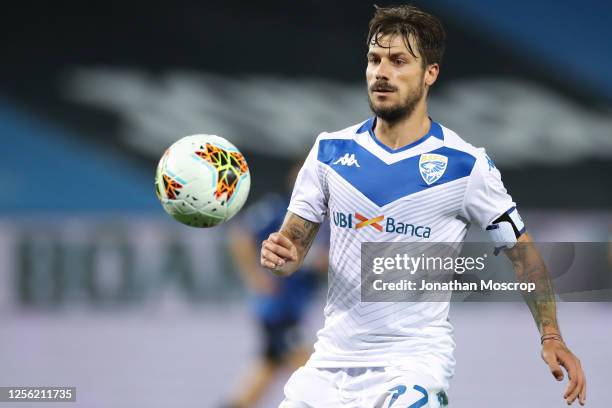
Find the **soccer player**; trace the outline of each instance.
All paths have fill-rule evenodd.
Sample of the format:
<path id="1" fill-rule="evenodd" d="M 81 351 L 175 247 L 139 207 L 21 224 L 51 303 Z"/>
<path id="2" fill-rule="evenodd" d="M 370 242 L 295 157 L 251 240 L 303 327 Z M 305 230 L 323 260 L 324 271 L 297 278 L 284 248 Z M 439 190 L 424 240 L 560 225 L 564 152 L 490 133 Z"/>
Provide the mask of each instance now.
<path id="1" fill-rule="evenodd" d="M 331 230 L 329 284 L 324 326 L 318 333 L 314 352 L 305 366 L 298 369 L 286 384 L 282 408 L 373 407 L 447 407 L 446 390 L 454 368 L 452 328 L 447 319 L 449 302 L 396 303 L 386 302 L 360 302 L 360 250 L 362 242 L 462 242 L 471 223 L 487 230 L 511 260 L 519 279 L 538 282 L 539 296 L 526 298 L 541 336 L 542 356 L 557 381 L 563 378 L 562 365 L 566 370 L 570 380 L 563 396 L 569 405 L 577 399 L 584 405 L 586 394 L 586 380 L 580 362 L 564 343 L 557 323 L 555 303 L 548 275 L 540 257 L 531 242 L 512 199 L 505 189 L 499 172 L 483 149 L 470 145 L 451 130 L 428 117 L 427 94 L 437 79 L 444 49 L 445 33 L 439 19 L 413 6 L 377 8 L 369 26 L 366 78 L 369 101 L 374 117 L 340 131 L 320 134 L 305 161 L 296 181 L 286 217 L 279 232 L 273 233 L 262 243 L 260 264 L 281 276 L 288 276 L 300 266 L 325 215 L 329 214 Z M 412 225 L 398 233 L 390 219 Z"/>

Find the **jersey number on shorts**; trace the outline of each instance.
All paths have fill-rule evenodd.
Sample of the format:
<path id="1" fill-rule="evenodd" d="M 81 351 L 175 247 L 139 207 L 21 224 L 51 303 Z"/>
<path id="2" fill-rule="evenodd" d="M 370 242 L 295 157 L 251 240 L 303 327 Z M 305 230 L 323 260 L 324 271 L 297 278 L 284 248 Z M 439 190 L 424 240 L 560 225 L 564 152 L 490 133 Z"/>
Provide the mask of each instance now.
<path id="1" fill-rule="evenodd" d="M 422 387 L 418 385 L 414 385 L 414 389 L 422 393 L 423 397 L 406 408 L 419 408 L 427 404 L 428 400 L 428 394 L 426 390 Z M 406 385 L 399 385 L 388 390 L 393 393 L 392 397 L 389 403 L 388 408 L 392 406 L 399 397 L 406 392 Z"/>

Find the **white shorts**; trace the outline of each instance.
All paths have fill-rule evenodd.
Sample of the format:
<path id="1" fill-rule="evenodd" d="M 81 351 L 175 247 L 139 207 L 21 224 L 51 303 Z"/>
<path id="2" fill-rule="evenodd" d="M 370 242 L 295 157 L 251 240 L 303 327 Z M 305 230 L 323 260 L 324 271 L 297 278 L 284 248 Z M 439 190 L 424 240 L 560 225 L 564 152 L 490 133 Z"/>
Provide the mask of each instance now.
<path id="1" fill-rule="evenodd" d="M 445 391 L 439 386 L 439 382 L 427 374 L 393 367 L 335 368 L 319 368 L 306 366 L 300 368 L 291 376 L 284 389 L 285 397 L 279 408 L 433 408 L 447 407 L 447 399 Z"/>

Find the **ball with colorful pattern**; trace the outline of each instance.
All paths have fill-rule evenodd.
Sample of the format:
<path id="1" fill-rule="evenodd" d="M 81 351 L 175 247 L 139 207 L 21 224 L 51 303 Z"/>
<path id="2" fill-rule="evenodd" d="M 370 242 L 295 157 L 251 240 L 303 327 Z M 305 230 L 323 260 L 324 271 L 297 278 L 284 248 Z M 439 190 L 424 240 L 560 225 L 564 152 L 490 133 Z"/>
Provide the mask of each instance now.
<path id="1" fill-rule="evenodd" d="M 157 195 L 165 211 L 179 222 L 196 227 L 212 227 L 228 220 L 238 213 L 246 201 L 250 187 L 250 172 L 245 158 L 235 146 L 220 136 L 199 134 L 182 138 L 169 147 L 161 158 L 157 168 L 155 182 Z"/>

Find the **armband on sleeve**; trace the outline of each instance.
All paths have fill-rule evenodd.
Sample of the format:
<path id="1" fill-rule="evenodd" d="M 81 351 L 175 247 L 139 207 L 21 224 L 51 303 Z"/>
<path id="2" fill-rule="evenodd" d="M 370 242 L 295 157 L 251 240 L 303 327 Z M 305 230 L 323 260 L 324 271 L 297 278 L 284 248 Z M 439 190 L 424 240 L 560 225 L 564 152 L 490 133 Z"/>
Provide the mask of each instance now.
<path id="1" fill-rule="evenodd" d="M 496 245 L 494 253 L 496 256 L 503 248 L 513 248 L 516 244 L 518 239 L 525 231 L 525 226 L 515 206 L 496 219 L 488 226 L 486 228 L 490 235 L 492 240 Z"/>

